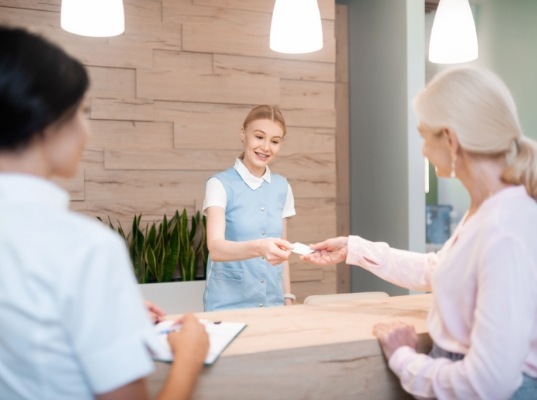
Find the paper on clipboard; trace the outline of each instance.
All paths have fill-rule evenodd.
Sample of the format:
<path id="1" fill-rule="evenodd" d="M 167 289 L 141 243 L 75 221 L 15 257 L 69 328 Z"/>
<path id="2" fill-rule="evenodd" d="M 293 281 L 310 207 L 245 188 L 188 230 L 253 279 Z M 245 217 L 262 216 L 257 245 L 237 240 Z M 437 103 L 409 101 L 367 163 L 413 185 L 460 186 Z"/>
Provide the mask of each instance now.
<path id="1" fill-rule="evenodd" d="M 209 348 L 208 353 L 204 362 L 205 365 L 212 365 L 224 350 L 240 333 L 248 325 L 240 322 L 229 322 L 221 321 L 213 322 L 203 320 L 202 322 L 205 326 L 209 339 Z M 153 349 L 153 359 L 157 361 L 169 362 L 173 361 L 173 355 L 166 335 L 172 330 L 179 330 L 181 325 L 177 326 L 173 320 L 166 320 L 155 325 L 155 329 L 159 339 L 159 345 L 157 349 Z"/>

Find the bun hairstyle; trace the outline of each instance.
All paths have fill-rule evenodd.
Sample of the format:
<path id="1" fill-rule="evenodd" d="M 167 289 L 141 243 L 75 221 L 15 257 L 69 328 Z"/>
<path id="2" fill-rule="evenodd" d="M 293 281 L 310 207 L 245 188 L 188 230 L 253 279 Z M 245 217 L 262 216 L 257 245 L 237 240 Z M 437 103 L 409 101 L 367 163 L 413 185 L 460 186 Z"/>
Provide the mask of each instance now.
<path id="1" fill-rule="evenodd" d="M 537 199 L 537 143 L 523 135 L 519 122 L 516 105 L 508 88 L 500 78 L 489 70 L 467 66 L 449 69 L 437 74 L 416 97 L 414 101 L 414 109 L 420 121 L 435 131 L 448 127 L 454 130 L 463 149 L 472 153 L 497 156 L 503 154 L 508 158 L 509 164 L 501 176 L 506 183 L 525 186 L 527 191 L 533 198 Z"/>
<path id="2" fill-rule="evenodd" d="M 16 151 L 28 146 L 32 141 L 41 136 L 44 129 L 48 126 L 72 115 L 83 98 L 89 86 L 89 77 L 83 65 L 56 45 L 38 35 L 19 28 L 0 26 L 0 150 Z"/>

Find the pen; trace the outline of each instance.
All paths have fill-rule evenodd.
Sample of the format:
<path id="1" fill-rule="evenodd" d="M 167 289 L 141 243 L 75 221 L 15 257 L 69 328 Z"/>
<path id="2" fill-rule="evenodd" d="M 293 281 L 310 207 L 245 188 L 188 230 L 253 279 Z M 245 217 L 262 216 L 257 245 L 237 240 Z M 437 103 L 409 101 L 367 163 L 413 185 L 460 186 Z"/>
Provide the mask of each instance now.
<path id="1" fill-rule="evenodd" d="M 167 328 L 160 330 L 159 334 L 167 334 L 178 331 L 180 330 L 180 326 L 177 326 L 173 327 Z"/>
<path id="2" fill-rule="evenodd" d="M 212 321 L 204 319 L 200 319 L 199 322 L 203 324 L 219 324 L 223 321 Z"/>

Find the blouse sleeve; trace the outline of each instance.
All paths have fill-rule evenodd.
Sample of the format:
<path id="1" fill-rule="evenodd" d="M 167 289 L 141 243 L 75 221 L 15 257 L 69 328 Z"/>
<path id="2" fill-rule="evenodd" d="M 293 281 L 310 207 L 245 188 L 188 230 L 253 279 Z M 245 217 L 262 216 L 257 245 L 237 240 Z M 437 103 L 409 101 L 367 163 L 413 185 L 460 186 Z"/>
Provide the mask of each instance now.
<path id="1" fill-rule="evenodd" d="M 80 271 L 61 278 L 73 280 L 68 282 L 71 289 L 69 297 L 65 299 L 64 324 L 78 360 L 94 392 L 101 393 L 110 391 L 149 374 L 153 371 L 153 364 L 147 344 L 153 341 L 153 329 L 134 276 L 125 244 L 118 236 L 103 232 L 100 236 L 94 237 L 83 262 L 78 259 L 72 262 L 80 264 L 72 270 Z"/>
<path id="2" fill-rule="evenodd" d="M 514 237 L 505 236 L 498 238 L 485 249 L 477 277 L 474 318 L 470 335 L 469 351 L 461 361 L 452 361 L 445 358 L 434 359 L 423 354 L 419 354 L 407 347 L 400 347 L 392 356 L 389 361 L 390 368 L 398 375 L 405 390 L 419 398 L 502 399 L 511 398 L 521 383 L 526 358 L 530 349 L 534 320 L 537 309 L 536 265 L 531 263 L 531 253 L 525 245 Z M 473 298 L 470 293 L 467 300 Z"/>
<path id="3" fill-rule="evenodd" d="M 207 181 L 206 186 L 205 196 L 203 204 L 203 214 L 206 215 L 206 210 L 208 207 L 217 206 L 226 209 L 227 199 L 227 195 L 223 185 L 218 178 L 212 177 Z"/>
<path id="4" fill-rule="evenodd" d="M 282 218 L 288 218 L 293 216 L 297 214 L 296 213 L 294 203 L 294 198 L 292 190 L 290 185 L 288 183 L 288 188 L 285 205 L 284 206 L 282 214 Z"/>
<path id="5" fill-rule="evenodd" d="M 348 247 L 347 264 L 360 266 L 381 278 L 389 282 L 402 287 L 418 291 L 431 291 L 431 287 L 432 273 L 438 261 L 438 257 L 436 253 L 423 254 L 391 248 L 387 243 L 379 242 L 371 242 L 358 236 L 349 236 L 348 243 Z"/>

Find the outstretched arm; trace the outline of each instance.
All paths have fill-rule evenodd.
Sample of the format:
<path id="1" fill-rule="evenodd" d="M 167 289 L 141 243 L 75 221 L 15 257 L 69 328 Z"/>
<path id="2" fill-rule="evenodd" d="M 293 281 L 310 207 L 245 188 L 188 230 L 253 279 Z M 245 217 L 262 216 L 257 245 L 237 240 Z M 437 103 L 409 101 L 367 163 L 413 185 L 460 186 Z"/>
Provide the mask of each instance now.
<path id="1" fill-rule="evenodd" d="M 208 248 L 211 254 L 211 259 L 215 261 L 232 261 L 243 260 L 263 256 L 271 265 L 278 265 L 287 260 L 291 253 L 292 245 L 287 240 L 279 238 L 270 238 L 238 242 L 225 240 L 225 210 L 217 206 L 207 207 L 207 242 Z"/>
<path id="2" fill-rule="evenodd" d="M 338 237 L 336 238 L 328 239 L 322 242 L 310 245 L 311 250 L 312 248 L 315 252 L 299 257 L 303 260 L 322 266 L 333 265 L 345 261 L 348 253 L 348 237 Z"/>

